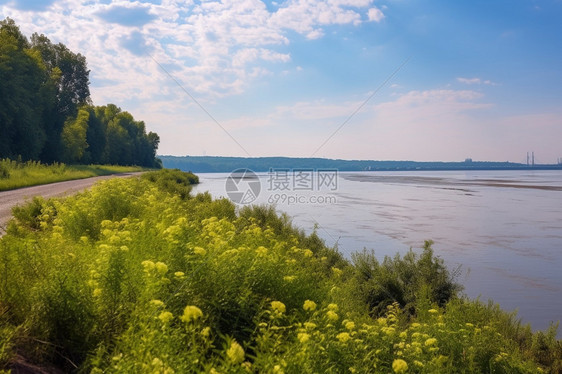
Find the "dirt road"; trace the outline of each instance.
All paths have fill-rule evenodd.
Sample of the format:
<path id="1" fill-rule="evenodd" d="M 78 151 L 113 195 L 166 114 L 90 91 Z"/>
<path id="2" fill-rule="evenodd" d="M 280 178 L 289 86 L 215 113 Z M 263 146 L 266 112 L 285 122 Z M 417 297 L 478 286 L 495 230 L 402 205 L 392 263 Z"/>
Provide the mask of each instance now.
<path id="1" fill-rule="evenodd" d="M 4 233 L 3 229 L 11 217 L 11 210 L 13 206 L 23 203 L 35 196 L 41 196 L 45 198 L 56 197 L 72 194 L 90 187 L 97 182 L 106 179 L 118 177 L 129 177 L 142 174 L 142 172 L 136 172 L 134 173 L 122 173 L 104 176 L 55 183 L 44 185 L 29 187 L 8 191 L 0 192 L 0 236 Z"/>

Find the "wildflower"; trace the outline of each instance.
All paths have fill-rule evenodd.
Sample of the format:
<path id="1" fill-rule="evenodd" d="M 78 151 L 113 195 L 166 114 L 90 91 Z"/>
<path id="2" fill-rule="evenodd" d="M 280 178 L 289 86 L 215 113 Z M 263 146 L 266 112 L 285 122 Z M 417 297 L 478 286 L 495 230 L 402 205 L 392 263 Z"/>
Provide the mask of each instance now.
<path id="1" fill-rule="evenodd" d="M 201 332 L 200 334 L 205 338 L 208 338 L 210 334 L 211 330 L 211 328 L 209 327 L 205 327 Z"/>
<path id="2" fill-rule="evenodd" d="M 167 311 L 160 313 L 158 317 L 162 322 L 162 323 L 167 324 L 173 318 L 173 314 L 171 312 Z"/>
<path id="3" fill-rule="evenodd" d="M 424 367 L 424 363 L 418 360 L 414 360 L 413 364 L 414 362 L 414 366 L 415 365 L 421 368 L 422 367 Z"/>
<path id="4" fill-rule="evenodd" d="M 195 254 L 203 256 L 206 254 L 206 250 L 204 248 L 196 246 L 193 250 Z"/>
<path id="5" fill-rule="evenodd" d="M 313 311 L 316 309 L 317 305 L 314 301 L 309 300 L 305 300 L 304 304 L 303 305 L 303 309 L 306 311 Z"/>
<path id="6" fill-rule="evenodd" d="M 341 276 L 343 272 L 342 271 L 342 270 L 336 267 L 332 267 L 331 269 L 335 276 Z"/>
<path id="7" fill-rule="evenodd" d="M 247 361 L 246 361 L 241 364 L 241 365 L 247 372 L 251 372 L 251 368 L 252 366 L 251 362 Z"/>
<path id="8" fill-rule="evenodd" d="M 304 324 L 305 328 L 311 330 L 317 327 L 318 326 L 314 323 L 310 322 L 305 322 Z"/>
<path id="9" fill-rule="evenodd" d="M 243 348 L 236 341 L 232 341 L 232 342 L 229 348 L 226 352 L 226 354 L 229 359 L 232 363 L 241 363 L 244 359 L 245 353 Z"/>
<path id="10" fill-rule="evenodd" d="M 337 321 L 339 317 L 338 314 L 331 310 L 329 310 L 326 314 L 327 318 L 331 321 Z"/>
<path id="11" fill-rule="evenodd" d="M 196 306 L 189 305 L 185 307 L 183 315 L 182 314 L 181 320 L 187 323 L 189 323 L 203 316 L 201 309 Z"/>
<path id="12" fill-rule="evenodd" d="M 297 336 L 298 340 L 303 344 L 310 340 L 310 334 L 306 333 L 299 333 Z"/>
<path id="13" fill-rule="evenodd" d="M 152 365 L 156 367 L 159 367 L 163 366 L 163 362 L 158 358 L 154 358 L 152 362 Z"/>
<path id="14" fill-rule="evenodd" d="M 146 260 L 141 263 L 143 267 L 145 272 L 149 272 L 153 270 L 155 267 L 154 261 Z"/>
<path id="15" fill-rule="evenodd" d="M 328 311 L 329 310 L 334 311 L 338 311 L 338 305 L 334 303 L 332 303 L 327 306 Z"/>
<path id="16" fill-rule="evenodd" d="M 286 305 L 279 301 L 272 301 L 271 303 L 271 307 L 273 310 L 278 312 L 282 314 L 283 313 L 286 311 Z"/>
<path id="17" fill-rule="evenodd" d="M 263 255 L 267 254 L 268 250 L 268 249 L 263 246 L 259 246 L 256 250 L 256 253 L 259 255 Z"/>
<path id="18" fill-rule="evenodd" d="M 161 301 L 162 300 L 154 299 L 150 301 L 150 304 L 155 306 L 158 307 L 163 307 L 164 305 L 165 304 Z"/>
<path id="19" fill-rule="evenodd" d="M 435 338 L 428 338 L 425 342 L 425 346 L 431 346 L 436 344 L 437 343 L 437 339 Z"/>
<path id="20" fill-rule="evenodd" d="M 291 282 L 295 280 L 296 278 L 296 276 L 284 276 L 284 281 Z"/>
<path id="21" fill-rule="evenodd" d="M 345 343 L 352 338 L 350 336 L 348 332 L 343 332 L 339 334 L 335 337 L 342 343 Z"/>
<path id="22" fill-rule="evenodd" d="M 161 274 L 165 274 L 168 270 L 168 268 L 166 264 L 162 262 L 157 262 L 155 265 L 156 270 Z"/>
<path id="23" fill-rule="evenodd" d="M 439 312 L 437 310 L 432 308 L 433 309 L 429 309 L 428 312 L 431 314 L 435 314 Z"/>
<path id="24" fill-rule="evenodd" d="M 99 288 L 95 288 L 93 291 L 93 295 L 94 297 L 98 297 L 101 296 L 102 292 L 103 291 Z"/>
<path id="25" fill-rule="evenodd" d="M 415 322 L 413 323 L 409 326 L 413 329 L 419 328 L 422 325 L 419 323 Z"/>
<path id="26" fill-rule="evenodd" d="M 345 324 L 345 328 L 348 330 L 353 330 L 355 327 L 355 323 L 351 321 Z"/>
<path id="27" fill-rule="evenodd" d="M 185 275 L 185 273 L 180 271 L 178 271 L 174 273 L 174 276 L 178 278 L 183 278 Z"/>
<path id="28" fill-rule="evenodd" d="M 305 249 L 307 250 L 303 250 L 305 251 L 303 252 L 305 257 L 311 257 L 313 256 L 313 252 L 309 249 Z"/>
<path id="29" fill-rule="evenodd" d="M 392 367 L 394 372 L 397 373 L 405 373 L 408 369 L 408 364 L 402 359 L 395 359 L 393 362 Z"/>

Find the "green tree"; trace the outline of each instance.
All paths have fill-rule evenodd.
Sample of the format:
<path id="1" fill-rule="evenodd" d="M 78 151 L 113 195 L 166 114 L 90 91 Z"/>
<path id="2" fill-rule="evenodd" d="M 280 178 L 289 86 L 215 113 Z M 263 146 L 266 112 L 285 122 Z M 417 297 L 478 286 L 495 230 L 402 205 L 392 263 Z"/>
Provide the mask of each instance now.
<path id="1" fill-rule="evenodd" d="M 86 109 L 80 109 L 75 120 L 67 120 L 63 128 L 61 135 L 61 144 L 63 148 L 63 153 L 64 161 L 70 163 L 77 163 L 81 161 L 88 146 L 87 139 L 88 121 L 91 113 Z"/>
<path id="2" fill-rule="evenodd" d="M 43 61 L 45 69 L 43 92 L 47 100 L 43 110 L 44 127 L 47 135 L 47 141 L 41 156 L 42 160 L 47 162 L 60 160 L 61 134 L 66 120 L 70 117 L 75 117 L 80 106 L 90 104 L 89 75 L 85 57 L 80 54 L 73 53 L 63 43 L 53 44 L 46 36 L 35 33 L 31 38 L 31 48 L 39 53 Z"/>
<path id="3" fill-rule="evenodd" d="M 24 159 L 37 159 L 45 142 L 45 133 L 43 129 L 41 120 L 42 100 L 40 95 L 43 73 L 43 68 L 40 56 L 28 49 L 29 44 L 13 20 L 9 19 L 0 22 L 0 157 L 9 157 L 13 158 L 20 156 Z"/>

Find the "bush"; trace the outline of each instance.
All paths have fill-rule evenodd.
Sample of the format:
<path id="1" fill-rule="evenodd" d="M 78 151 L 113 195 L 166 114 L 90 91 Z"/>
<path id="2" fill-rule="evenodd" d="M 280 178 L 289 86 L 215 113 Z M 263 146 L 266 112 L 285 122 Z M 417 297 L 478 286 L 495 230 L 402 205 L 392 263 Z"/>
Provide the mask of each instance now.
<path id="1" fill-rule="evenodd" d="M 193 184 L 198 184 L 199 180 L 197 176 L 191 173 L 183 172 L 178 169 L 164 169 L 157 171 L 149 172 L 142 175 L 142 178 L 150 181 L 155 184 L 161 189 L 170 193 L 179 195 L 183 199 L 188 198 Z"/>
<path id="2" fill-rule="evenodd" d="M 411 250 L 402 258 L 398 253 L 394 258 L 386 257 L 381 264 L 376 258 L 373 251 L 369 252 L 365 250 L 359 253 L 352 254 L 352 259 L 354 264 L 355 276 L 360 296 L 368 306 L 373 316 L 379 316 L 385 313 L 388 305 L 396 302 L 411 315 L 415 315 L 418 304 L 422 303 L 422 310 L 432 303 L 442 307 L 462 290 L 462 286 L 455 282 L 455 275 L 450 273 L 444 264 L 443 260 L 435 256 L 431 247 L 432 241 L 425 241 L 423 251 L 420 256 Z"/>

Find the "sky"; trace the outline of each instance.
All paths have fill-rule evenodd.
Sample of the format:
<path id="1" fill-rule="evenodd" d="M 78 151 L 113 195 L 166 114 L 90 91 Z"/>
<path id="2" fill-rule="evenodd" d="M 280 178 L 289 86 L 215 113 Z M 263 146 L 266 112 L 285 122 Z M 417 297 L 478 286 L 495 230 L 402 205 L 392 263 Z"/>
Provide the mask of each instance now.
<path id="1" fill-rule="evenodd" d="M 37 32 L 86 56 L 90 73 L 92 99 L 95 105 L 115 104 L 146 123 L 147 129 L 160 135 L 159 155 L 276 156 L 374 160 L 462 161 L 467 158 L 475 160 L 526 162 L 526 152 L 534 152 L 537 163 L 555 163 L 562 154 L 562 0 L 459 1 L 441 0 L 230 0 L 212 1 L 155 0 L 131 1 L 105 0 L 0 0 L 0 18 L 12 17 L 27 37 Z"/>

